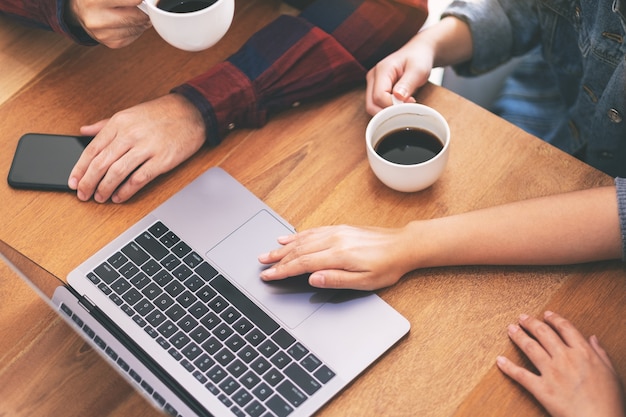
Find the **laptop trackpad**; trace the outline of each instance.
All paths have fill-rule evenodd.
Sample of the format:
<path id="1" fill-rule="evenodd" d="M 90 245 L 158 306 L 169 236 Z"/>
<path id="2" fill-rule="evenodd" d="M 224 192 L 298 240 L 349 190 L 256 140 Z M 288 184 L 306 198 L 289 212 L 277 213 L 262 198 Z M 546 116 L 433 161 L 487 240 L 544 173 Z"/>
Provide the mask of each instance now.
<path id="1" fill-rule="evenodd" d="M 257 256 L 278 247 L 276 237 L 294 232 L 279 221 L 266 210 L 262 210 L 250 219 L 207 253 L 207 257 L 234 282 L 278 317 L 287 326 L 293 329 L 301 323 L 318 309 L 335 294 L 337 290 L 329 290 L 317 289 L 309 286 L 307 277 L 303 276 L 290 278 L 281 281 L 265 282 L 260 279 L 260 272 L 268 266 L 259 263 Z"/>

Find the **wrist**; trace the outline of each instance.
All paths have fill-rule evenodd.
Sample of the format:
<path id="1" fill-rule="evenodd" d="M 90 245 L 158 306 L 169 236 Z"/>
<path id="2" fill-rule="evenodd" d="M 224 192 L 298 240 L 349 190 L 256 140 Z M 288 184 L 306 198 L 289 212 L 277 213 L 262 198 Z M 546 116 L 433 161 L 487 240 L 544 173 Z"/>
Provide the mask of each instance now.
<path id="1" fill-rule="evenodd" d="M 417 35 L 422 37 L 421 41 L 426 43 L 432 52 L 433 58 L 433 67 L 443 67 L 456 64 L 470 60 L 473 52 L 472 39 L 470 29 L 467 23 L 453 16 L 448 16 L 443 18 L 440 22 Z"/>
<path id="2" fill-rule="evenodd" d="M 398 246 L 402 248 L 402 254 L 400 258 L 400 263 L 405 273 L 413 270 L 425 268 L 432 266 L 429 261 L 431 258 L 430 247 L 428 243 L 431 238 L 429 230 L 430 228 L 428 221 L 416 220 L 409 223 L 400 229 L 400 237 Z"/>

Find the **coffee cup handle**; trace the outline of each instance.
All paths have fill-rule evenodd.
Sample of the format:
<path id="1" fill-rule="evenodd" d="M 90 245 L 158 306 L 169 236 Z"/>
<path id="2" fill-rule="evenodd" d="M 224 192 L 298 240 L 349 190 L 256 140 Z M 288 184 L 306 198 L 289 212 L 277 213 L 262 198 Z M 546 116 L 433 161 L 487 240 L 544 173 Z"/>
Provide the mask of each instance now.
<path id="1" fill-rule="evenodd" d="M 137 6 L 139 9 L 147 15 L 148 15 L 148 11 L 146 2 L 144 1 L 146 0 L 142 0 Z"/>

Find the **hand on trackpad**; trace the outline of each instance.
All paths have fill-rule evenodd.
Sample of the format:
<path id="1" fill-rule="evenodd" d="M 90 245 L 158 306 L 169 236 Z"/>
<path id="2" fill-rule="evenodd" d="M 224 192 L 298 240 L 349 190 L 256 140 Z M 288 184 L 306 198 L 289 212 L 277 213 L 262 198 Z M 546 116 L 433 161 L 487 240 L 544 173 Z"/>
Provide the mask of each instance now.
<path id="1" fill-rule="evenodd" d="M 268 266 L 258 263 L 258 254 L 267 252 L 276 246 L 276 237 L 294 232 L 266 211 L 262 210 L 255 215 L 212 249 L 206 255 L 215 265 L 223 271 L 232 282 L 236 284 L 250 296 L 258 301 L 286 325 L 293 329 L 318 309 L 335 294 L 337 290 L 328 290 L 311 287 L 308 283 L 308 276 L 293 277 L 285 280 L 270 282 L 265 282 L 260 279 L 260 272 Z"/>

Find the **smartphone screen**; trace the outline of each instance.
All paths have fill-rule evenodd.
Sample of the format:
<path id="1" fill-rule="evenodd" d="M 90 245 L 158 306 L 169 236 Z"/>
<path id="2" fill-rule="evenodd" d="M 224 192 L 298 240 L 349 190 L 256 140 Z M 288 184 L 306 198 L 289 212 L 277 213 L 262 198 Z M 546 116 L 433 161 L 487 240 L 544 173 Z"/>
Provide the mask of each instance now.
<path id="1" fill-rule="evenodd" d="M 45 190 L 70 190 L 67 184 L 70 173 L 85 148 L 93 137 L 29 133 L 20 138 L 8 176 L 8 184 L 15 188 L 21 188 Z"/>

